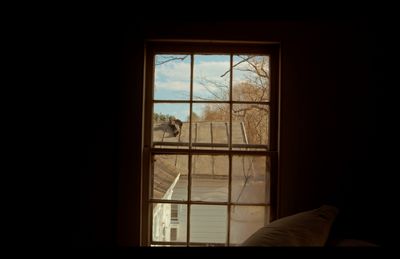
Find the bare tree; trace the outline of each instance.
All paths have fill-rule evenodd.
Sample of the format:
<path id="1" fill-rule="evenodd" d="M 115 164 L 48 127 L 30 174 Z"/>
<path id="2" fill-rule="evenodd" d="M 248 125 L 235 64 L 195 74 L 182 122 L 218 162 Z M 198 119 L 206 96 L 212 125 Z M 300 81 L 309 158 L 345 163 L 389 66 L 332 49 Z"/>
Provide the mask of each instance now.
<path id="1" fill-rule="evenodd" d="M 234 121 L 239 121 L 244 122 L 249 143 L 258 144 L 263 144 L 268 143 L 267 138 L 268 117 L 269 111 L 266 105 L 258 104 L 269 101 L 270 89 L 270 81 L 269 58 L 266 56 L 244 55 L 236 55 L 237 60 L 232 67 L 220 75 L 221 78 L 227 77 L 231 72 L 234 75 L 241 73 L 243 78 L 239 81 L 237 80 L 233 81 L 232 90 L 233 101 L 240 102 L 233 105 L 232 110 L 232 117 Z M 201 96 L 193 96 L 197 99 L 207 101 L 207 100 L 220 101 L 229 100 L 230 93 L 229 86 L 219 81 L 203 77 L 199 83 L 209 95 L 207 97 Z M 202 119 L 211 121 L 220 120 L 229 121 L 229 109 L 226 105 L 210 104 L 204 107 Z M 189 55 L 163 55 L 157 60 L 156 65 L 161 65 L 173 61 L 179 60 L 184 61 Z"/>
<path id="2" fill-rule="evenodd" d="M 251 103 L 238 103 L 233 105 L 232 110 L 232 118 L 236 121 L 242 121 L 245 125 L 247 136 L 250 143 L 259 144 L 263 144 L 267 143 L 267 137 L 268 115 L 269 111 L 266 105 L 256 104 L 260 102 L 265 102 L 269 100 L 270 82 L 269 62 L 268 57 L 262 56 L 242 56 L 237 56 L 240 60 L 233 64 L 232 69 L 243 72 L 243 77 L 241 81 L 234 82 L 232 90 L 233 101 L 242 102 L 253 102 Z M 204 79 L 202 83 L 206 91 L 210 92 L 210 100 L 227 100 L 229 95 L 229 87 L 215 81 Z M 202 115 L 204 120 L 212 120 L 219 116 L 229 120 L 229 114 L 225 105 L 207 105 Z M 235 71 L 228 70 L 220 76 L 225 77 L 232 71 L 235 76 Z M 203 100 L 208 99 L 203 97 Z"/>
<path id="3" fill-rule="evenodd" d="M 157 58 L 156 65 L 160 65 L 173 61 L 177 60 L 181 60 L 182 61 L 186 59 L 189 55 L 180 56 L 174 55 L 169 56 L 161 55 Z"/>

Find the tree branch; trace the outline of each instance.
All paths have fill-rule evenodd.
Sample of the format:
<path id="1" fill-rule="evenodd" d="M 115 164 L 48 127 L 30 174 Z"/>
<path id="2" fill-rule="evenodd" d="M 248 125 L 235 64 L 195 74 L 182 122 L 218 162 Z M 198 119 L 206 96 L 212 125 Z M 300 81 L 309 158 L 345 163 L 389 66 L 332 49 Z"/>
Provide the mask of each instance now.
<path id="1" fill-rule="evenodd" d="M 254 57 L 255 56 L 250 56 L 240 61 L 234 65 L 233 65 L 231 69 L 227 70 L 225 73 L 220 76 L 221 77 L 223 77 L 235 67 L 244 62 L 245 62 Z"/>
<path id="2" fill-rule="evenodd" d="M 254 64 L 248 61 L 247 62 L 250 66 L 254 68 L 254 69 L 253 73 L 254 71 L 258 76 L 262 77 L 269 78 L 267 73 L 264 74 L 260 73 L 259 68 Z M 262 68 L 260 69 L 265 72 Z"/>
<path id="3" fill-rule="evenodd" d="M 156 61 L 156 65 L 161 65 L 167 63 L 171 61 L 177 60 L 181 60 L 182 61 L 188 57 L 190 55 L 186 55 L 183 57 L 176 57 L 172 56 L 170 57 L 165 57 L 169 59 L 163 61 L 157 62 Z"/>
<path id="4" fill-rule="evenodd" d="M 219 99 L 221 100 L 224 99 L 219 96 L 206 85 L 204 83 L 204 85 L 202 84 L 205 89 L 218 100 Z M 211 99 L 210 99 L 208 100 L 213 100 Z"/>
<path id="5" fill-rule="evenodd" d="M 233 109 L 233 112 L 236 113 L 244 111 L 252 110 L 250 109 L 254 108 L 260 110 L 262 110 L 268 112 L 268 110 L 269 109 L 265 108 L 255 105 L 250 105 L 249 107 L 240 109 Z"/>

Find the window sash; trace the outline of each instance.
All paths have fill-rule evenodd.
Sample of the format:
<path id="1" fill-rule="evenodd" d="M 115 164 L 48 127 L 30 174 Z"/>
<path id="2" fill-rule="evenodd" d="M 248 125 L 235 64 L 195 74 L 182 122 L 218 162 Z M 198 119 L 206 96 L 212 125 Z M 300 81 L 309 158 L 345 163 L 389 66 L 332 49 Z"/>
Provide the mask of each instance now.
<path id="1" fill-rule="evenodd" d="M 142 225 L 143 229 L 142 244 L 147 245 L 151 244 L 154 245 L 166 244 L 177 245 L 206 245 L 202 243 L 189 242 L 190 230 L 190 205 L 195 204 L 223 205 L 227 206 L 228 225 L 227 244 L 209 244 L 212 245 L 229 245 L 230 227 L 230 209 L 231 205 L 238 206 L 245 205 L 270 207 L 270 219 L 274 218 L 276 207 L 276 185 L 278 153 L 278 115 L 278 110 L 277 106 L 278 102 L 279 74 L 279 44 L 233 44 L 227 46 L 226 42 L 216 43 L 209 45 L 197 43 L 170 42 L 159 44 L 159 42 L 148 42 L 146 49 L 146 70 L 145 79 L 146 77 L 145 100 L 146 105 L 145 114 L 145 123 L 144 127 L 151 129 L 150 131 L 145 131 L 143 153 L 144 161 L 142 173 L 142 177 L 144 185 L 142 213 Z M 155 147 L 155 144 L 160 144 L 162 143 L 152 142 L 152 105 L 156 103 L 189 103 L 191 111 L 193 103 L 225 103 L 230 104 L 229 109 L 232 110 L 232 105 L 238 103 L 244 103 L 265 104 L 270 106 L 269 120 L 269 145 L 232 145 L 232 134 L 230 134 L 230 140 L 226 146 L 228 150 L 202 149 L 193 149 L 193 147 L 200 143 L 192 143 L 192 129 L 191 114 L 190 112 L 189 131 L 189 138 L 188 149 L 177 149 L 175 144 L 170 143 L 170 148 Z M 195 201 L 191 201 L 191 180 L 188 181 L 188 201 L 183 201 L 163 200 L 151 199 L 150 194 L 151 183 L 149 175 L 151 162 L 150 159 L 155 154 L 184 154 L 189 155 L 188 167 L 189 165 L 188 178 L 191 179 L 191 156 L 197 154 L 223 154 L 229 156 L 229 189 L 228 200 L 226 203 Z M 255 204 L 243 203 L 232 203 L 231 199 L 232 155 L 253 155 L 269 157 L 270 161 L 270 175 L 271 179 L 269 188 L 270 196 L 270 203 Z M 232 101 L 232 68 L 233 56 L 239 54 L 264 55 L 270 56 L 271 81 L 270 82 L 270 100 L 267 102 L 254 102 Z M 211 101 L 193 100 L 193 56 L 200 54 L 230 54 L 230 94 L 229 101 Z M 191 55 L 190 76 L 190 99 L 182 101 L 180 100 L 153 100 L 154 70 L 154 57 L 159 54 L 186 54 Z M 187 235 L 186 242 L 161 242 L 152 240 L 152 216 L 152 206 L 155 203 L 187 204 Z M 261 150 L 234 150 L 235 147 L 259 148 Z M 230 132 L 232 132 L 232 113 L 230 113 Z M 211 148 L 218 145 L 207 145 Z M 166 143 L 162 142 L 164 147 Z"/>

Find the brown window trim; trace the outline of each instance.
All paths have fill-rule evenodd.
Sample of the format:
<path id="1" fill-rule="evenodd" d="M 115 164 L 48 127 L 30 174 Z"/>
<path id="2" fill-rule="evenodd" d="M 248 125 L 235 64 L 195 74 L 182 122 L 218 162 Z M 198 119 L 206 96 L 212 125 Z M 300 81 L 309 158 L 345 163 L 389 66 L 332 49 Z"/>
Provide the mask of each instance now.
<path id="1" fill-rule="evenodd" d="M 270 107 L 270 143 L 267 151 L 254 151 L 248 153 L 259 153 L 271 158 L 271 169 L 270 201 L 269 206 L 270 216 L 270 220 L 275 220 L 278 209 L 278 183 L 279 135 L 279 112 L 280 78 L 280 44 L 275 42 L 216 41 L 195 41 L 173 40 L 149 40 L 145 42 L 144 106 L 145 116 L 143 129 L 152 129 L 151 114 L 151 106 L 153 102 L 153 81 L 154 55 L 159 54 L 186 54 L 191 55 L 200 53 L 203 54 L 234 54 L 269 55 L 271 58 L 271 87 L 270 100 L 268 103 Z M 141 227 L 141 246 L 150 246 L 151 226 L 150 204 L 151 200 L 149 195 L 150 187 L 150 160 L 151 154 L 163 154 L 181 152 L 183 149 L 159 149 L 151 147 L 151 130 L 144 130 L 142 151 L 143 156 L 142 167 L 142 186 Z M 202 153 L 204 151 L 198 150 L 192 150 L 192 154 Z M 230 149 L 230 154 L 239 154 L 242 152 L 236 152 Z M 182 242 L 171 242 L 171 244 L 182 244 Z M 153 244 L 158 244 L 163 242 L 152 241 Z M 191 100 L 190 106 L 195 102 Z M 174 203 L 170 201 L 164 201 L 168 203 Z M 225 150 L 221 152 L 228 154 Z M 188 215 L 190 214 L 188 205 Z"/>

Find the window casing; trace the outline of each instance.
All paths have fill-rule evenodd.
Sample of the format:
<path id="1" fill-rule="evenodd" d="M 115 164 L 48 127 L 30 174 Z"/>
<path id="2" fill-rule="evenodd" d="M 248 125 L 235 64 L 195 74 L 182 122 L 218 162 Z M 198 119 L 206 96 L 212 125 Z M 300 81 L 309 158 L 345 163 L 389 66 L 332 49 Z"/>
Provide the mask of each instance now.
<path id="1" fill-rule="evenodd" d="M 142 184 L 142 246 L 228 246 L 240 244 L 252 232 L 274 219 L 277 207 L 278 145 L 279 44 L 266 43 L 196 42 L 169 42 L 151 41 L 146 43 L 145 58 L 145 103 Z M 217 95 L 212 91 L 213 97 L 202 96 L 206 91 L 200 87 L 207 85 L 197 79 L 201 65 L 214 64 L 216 59 L 226 66 L 220 76 L 225 78 L 224 93 Z M 186 76 L 184 94 L 179 96 L 158 94 L 163 82 L 157 79 L 162 66 L 170 66 L 175 61 L 180 63 L 171 69 L 180 67 L 181 74 L 177 77 Z M 258 77 L 268 72 L 268 82 L 260 82 L 268 87 L 265 95 L 243 84 L 234 78 L 246 69 L 239 70 L 239 65 L 245 63 L 254 67 L 255 71 L 260 71 Z M 175 111 L 185 110 L 187 118 L 178 118 L 184 123 L 180 126 L 159 116 L 172 107 L 176 107 Z M 197 112 L 208 110 L 208 120 L 199 119 Z M 221 83 L 206 79 L 211 82 L 207 90 Z M 258 64 L 265 65 L 265 69 L 258 70 Z M 246 116 L 251 119 L 240 120 Z"/>

